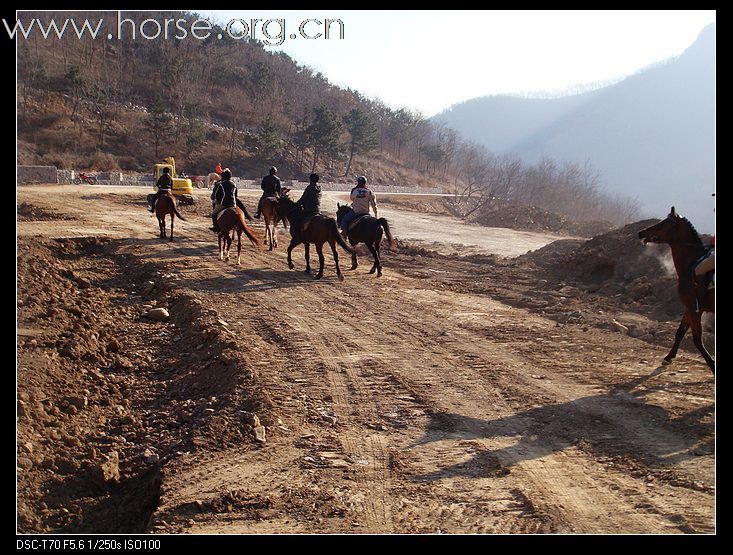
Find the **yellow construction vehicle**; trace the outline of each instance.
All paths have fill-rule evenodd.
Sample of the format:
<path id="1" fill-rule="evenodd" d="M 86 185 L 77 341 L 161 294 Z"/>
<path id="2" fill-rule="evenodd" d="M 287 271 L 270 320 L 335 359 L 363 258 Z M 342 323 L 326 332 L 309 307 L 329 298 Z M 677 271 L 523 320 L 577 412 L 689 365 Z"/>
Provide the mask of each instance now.
<path id="1" fill-rule="evenodd" d="M 165 157 L 162 162 L 154 165 L 154 172 L 155 182 L 156 184 L 164 168 L 169 167 L 173 183 L 173 187 L 172 192 L 180 202 L 182 204 L 194 204 L 195 198 L 193 195 L 193 188 L 191 179 L 187 178 L 178 178 L 175 167 L 175 161 L 173 157 Z"/>

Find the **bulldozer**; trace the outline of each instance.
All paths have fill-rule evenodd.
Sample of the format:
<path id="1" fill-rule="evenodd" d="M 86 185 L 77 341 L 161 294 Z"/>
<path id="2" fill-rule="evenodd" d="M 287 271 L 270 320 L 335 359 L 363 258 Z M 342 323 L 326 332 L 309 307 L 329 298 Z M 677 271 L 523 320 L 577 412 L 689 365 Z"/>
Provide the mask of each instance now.
<path id="1" fill-rule="evenodd" d="M 154 175 L 156 184 L 162 172 L 163 168 L 168 167 L 170 171 L 173 182 L 173 186 L 172 193 L 182 205 L 190 205 L 195 203 L 195 198 L 193 195 L 193 188 L 191 179 L 187 178 L 178 178 L 176 171 L 174 157 L 166 157 L 161 162 L 154 165 Z"/>

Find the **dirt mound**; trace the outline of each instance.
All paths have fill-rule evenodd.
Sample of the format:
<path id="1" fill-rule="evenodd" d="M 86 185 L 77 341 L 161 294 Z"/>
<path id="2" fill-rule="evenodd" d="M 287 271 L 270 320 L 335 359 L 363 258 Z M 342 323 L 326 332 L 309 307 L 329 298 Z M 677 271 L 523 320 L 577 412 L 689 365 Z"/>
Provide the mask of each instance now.
<path id="1" fill-rule="evenodd" d="M 18 421 L 17 444 L 18 530 L 23 532 L 106 533 L 145 532 L 158 501 L 163 477 L 160 464 L 194 450 L 254 445 L 254 432 L 240 421 L 240 410 L 258 412 L 265 423 L 271 402 L 255 383 L 254 375 L 224 325 L 195 299 L 169 291 L 167 275 L 156 266 L 118 252 L 119 244 L 113 240 L 92 238 L 30 241 L 22 238 L 18 242 Z M 151 315 L 169 313 L 157 320 Z"/>
<path id="2" fill-rule="evenodd" d="M 17 219 L 20 221 L 34 221 L 57 220 L 73 220 L 77 218 L 71 216 L 50 212 L 26 202 L 22 202 L 17 208 Z"/>
<path id="3" fill-rule="evenodd" d="M 656 218 L 633 223 L 585 241 L 567 240 L 554 242 L 536 251 L 532 251 L 518 258 L 517 262 L 530 264 L 550 271 L 555 278 L 572 283 L 587 285 L 586 289 L 592 292 L 596 291 L 609 296 L 622 296 L 628 301 L 654 305 L 666 314 L 677 314 L 679 310 L 679 301 L 676 294 L 676 275 L 668 245 L 644 244 L 638 239 L 638 231 L 656 223 Z"/>
<path id="4" fill-rule="evenodd" d="M 440 214 L 447 215 L 451 213 L 447 207 L 446 202 L 443 198 L 438 198 L 420 195 L 411 195 L 389 196 L 378 194 L 378 203 L 381 205 L 386 205 L 403 210 L 409 210 L 429 214 Z"/>
<path id="5" fill-rule="evenodd" d="M 471 222 L 490 227 L 503 227 L 521 230 L 567 234 L 588 237 L 611 230 L 614 226 L 611 222 L 603 221 L 596 221 L 576 222 L 562 215 L 534 206 L 511 204 L 494 204 L 481 210 L 470 218 Z"/>

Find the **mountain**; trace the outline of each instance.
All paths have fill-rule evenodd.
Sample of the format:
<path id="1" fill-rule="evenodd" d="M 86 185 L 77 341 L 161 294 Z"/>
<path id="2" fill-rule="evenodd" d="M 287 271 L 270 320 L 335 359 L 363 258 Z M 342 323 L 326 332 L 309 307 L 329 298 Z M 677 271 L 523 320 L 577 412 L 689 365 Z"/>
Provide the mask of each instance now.
<path id="1" fill-rule="evenodd" d="M 606 193 L 625 195 L 637 199 L 642 213 L 651 217 L 665 217 L 673 204 L 680 214 L 687 216 L 700 232 L 712 233 L 714 224 L 713 201 L 711 194 L 715 189 L 715 80 L 716 36 L 715 23 L 702 30 L 695 42 L 679 57 L 646 69 L 613 85 L 578 95 L 551 99 L 530 99 L 493 96 L 475 99 L 452 108 L 434 117 L 497 153 L 515 153 L 528 162 L 535 162 L 543 156 L 580 163 L 588 162 L 601 173 L 600 185 Z"/>

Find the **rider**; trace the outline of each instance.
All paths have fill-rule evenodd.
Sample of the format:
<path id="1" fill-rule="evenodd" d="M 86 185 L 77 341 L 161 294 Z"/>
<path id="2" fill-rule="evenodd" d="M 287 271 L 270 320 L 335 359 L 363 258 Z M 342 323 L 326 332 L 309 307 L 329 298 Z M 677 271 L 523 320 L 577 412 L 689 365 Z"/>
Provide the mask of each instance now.
<path id="1" fill-rule="evenodd" d="M 269 168 L 269 174 L 263 178 L 261 186 L 263 193 L 258 203 L 258 207 L 254 217 L 259 218 L 260 216 L 264 199 L 270 197 L 279 197 L 281 190 L 281 184 L 280 180 L 277 176 L 277 168 L 273 166 Z"/>
<path id="2" fill-rule="evenodd" d="M 704 309 L 707 305 L 707 286 L 708 280 L 704 278 L 708 272 L 715 272 L 715 235 L 713 235 L 710 247 L 708 251 L 694 266 L 694 278 L 696 286 L 698 309 Z M 711 196 L 715 196 L 714 192 Z"/>
<path id="3" fill-rule="evenodd" d="M 352 202 L 351 210 L 344 216 L 341 222 L 341 232 L 344 238 L 347 238 L 349 225 L 354 218 L 360 215 L 369 214 L 370 210 L 370 204 L 373 209 L 375 219 L 378 215 L 376 201 L 376 197 L 374 193 L 366 187 L 367 180 L 365 176 L 359 176 L 357 179 L 357 185 L 351 191 L 350 198 Z"/>
<path id="4" fill-rule="evenodd" d="M 222 176 L 222 180 L 216 182 L 214 186 L 210 197 L 212 201 L 212 209 L 216 207 L 219 202 L 218 198 L 221 198 L 222 193 L 221 190 L 223 180 L 223 174 Z M 236 206 L 240 208 L 243 212 L 246 218 L 250 221 L 252 221 L 250 216 L 245 206 L 241 200 L 237 197 L 235 200 L 236 202 Z M 230 179 L 231 177 L 231 170 L 230 172 Z M 225 170 L 222 170 L 222 174 Z"/>
<path id="5" fill-rule="evenodd" d="M 218 162 L 215 169 L 215 173 L 216 173 L 220 175 L 222 174 L 223 170 L 221 166 L 220 162 Z"/>
<path id="6" fill-rule="evenodd" d="M 299 214 L 300 222 L 303 222 L 302 229 L 304 232 L 307 228 L 311 217 L 320 213 L 321 207 L 321 198 L 322 194 L 320 185 L 318 185 L 320 178 L 319 174 L 313 173 L 309 177 L 309 184 L 305 189 L 301 197 L 295 204 L 303 209 Z M 291 226 L 291 234 L 300 232 L 300 225 Z"/>
<path id="7" fill-rule="evenodd" d="M 220 212 L 227 208 L 233 207 L 237 205 L 237 187 L 231 180 L 232 175 L 230 170 L 227 168 L 222 171 L 222 180 L 217 183 L 217 188 L 215 188 L 216 195 L 215 200 L 216 205 L 212 213 L 213 226 L 210 229 L 215 232 L 219 233 L 217 218 Z"/>
<path id="8" fill-rule="evenodd" d="M 155 203 L 160 196 L 170 193 L 173 187 L 173 181 L 170 174 L 170 168 L 164 167 L 160 176 L 156 184 L 158 190 L 155 194 L 150 196 L 149 201 L 150 207 L 148 212 L 154 212 Z"/>

